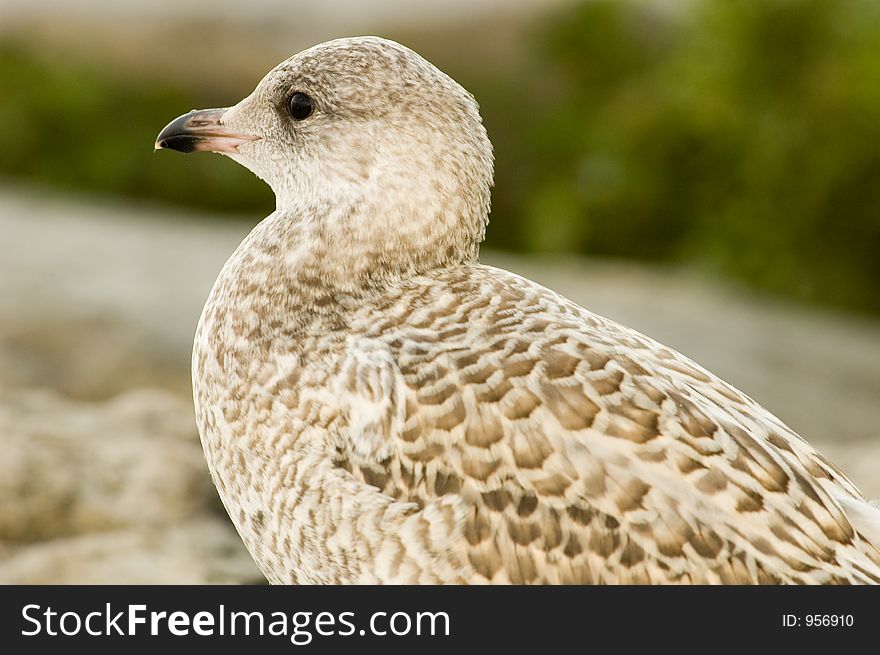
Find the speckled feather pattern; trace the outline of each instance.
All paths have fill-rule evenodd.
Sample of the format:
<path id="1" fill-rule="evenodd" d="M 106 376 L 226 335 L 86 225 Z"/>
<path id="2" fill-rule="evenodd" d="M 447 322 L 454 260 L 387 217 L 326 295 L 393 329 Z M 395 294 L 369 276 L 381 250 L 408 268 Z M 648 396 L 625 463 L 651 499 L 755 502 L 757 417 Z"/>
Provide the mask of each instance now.
<path id="1" fill-rule="evenodd" d="M 216 483 L 248 547 L 272 582 L 536 582 L 559 583 L 618 582 L 877 582 L 880 578 L 880 551 L 860 537 L 820 481 L 825 480 L 860 498 L 843 474 L 762 407 L 681 355 L 633 331 L 592 314 L 532 282 L 498 269 L 468 264 L 339 299 L 297 331 L 285 332 L 284 319 L 265 321 L 279 310 L 274 294 L 252 291 L 254 319 L 214 297 L 199 336 L 196 361 L 199 420 Z"/>
<path id="2" fill-rule="evenodd" d="M 301 181 L 265 172 L 284 152 L 279 143 L 258 145 L 236 157 L 271 182 L 280 208 L 256 227 L 225 266 L 208 300 L 195 340 L 193 378 L 198 423 L 210 469 L 224 504 L 251 554 L 272 583 L 880 583 L 880 550 L 845 514 L 839 496 L 861 501 L 863 496 L 839 470 L 761 406 L 684 356 L 628 328 L 597 316 L 533 282 L 475 261 L 488 210 L 492 152 L 471 97 L 422 59 L 391 42 L 368 39 L 335 42 L 282 64 L 244 104 L 230 110 L 231 121 L 259 123 L 249 106 L 303 73 L 355 53 L 356 67 L 390 52 L 377 66 L 399 84 L 401 99 L 390 98 L 395 151 L 363 153 L 356 144 L 362 109 L 378 102 L 350 79 L 309 83 L 312 94 L 342 84 L 348 92 L 328 92 L 341 107 L 357 106 L 341 130 L 309 139 L 305 131 L 321 132 L 318 121 L 295 134 L 313 158 L 339 138 L 363 156 L 337 158 L 312 169 L 299 158 Z M 434 164 L 383 174 L 400 149 L 417 150 L 420 142 Z M 454 111 L 437 111 L 437 84 L 454 97 Z M 410 98 L 426 75 L 435 83 L 426 95 Z M 354 187 L 347 176 L 361 165 L 366 172 Z M 372 197 L 378 185 L 386 190 L 381 208 Z"/>

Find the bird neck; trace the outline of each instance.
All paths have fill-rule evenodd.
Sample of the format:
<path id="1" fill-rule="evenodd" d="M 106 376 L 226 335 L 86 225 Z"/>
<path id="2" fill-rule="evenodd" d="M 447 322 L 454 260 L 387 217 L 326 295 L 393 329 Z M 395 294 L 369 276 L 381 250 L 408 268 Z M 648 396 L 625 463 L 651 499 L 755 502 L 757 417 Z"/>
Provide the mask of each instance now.
<path id="1" fill-rule="evenodd" d="M 400 280 L 441 268 L 475 262 L 478 257 L 480 236 L 460 227 L 460 217 L 443 213 L 430 207 L 380 206 L 361 197 L 351 202 L 337 204 L 317 211 L 313 208 L 295 205 L 281 206 L 255 229 L 247 249 L 260 259 L 269 262 L 281 277 L 286 291 L 296 293 L 305 304 L 330 294 L 354 294 L 394 284 Z"/>

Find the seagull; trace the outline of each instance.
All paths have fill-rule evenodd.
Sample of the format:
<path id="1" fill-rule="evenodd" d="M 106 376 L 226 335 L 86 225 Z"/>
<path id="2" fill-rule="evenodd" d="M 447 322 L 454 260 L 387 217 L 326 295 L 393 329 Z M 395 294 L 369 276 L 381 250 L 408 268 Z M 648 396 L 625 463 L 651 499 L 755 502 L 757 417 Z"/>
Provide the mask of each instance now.
<path id="1" fill-rule="evenodd" d="M 651 584 L 880 583 L 880 513 L 838 468 L 758 403 L 683 355 L 514 273 L 478 263 L 478 252 L 487 227 L 493 178 L 493 151 L 473 96 L 413 50 L 379 37 L 330 40 L 295 55 L 271 70 L 250 95 L 231 108 L 192 111 L 172 121 L 158 136 L 156 149 L 222 152 L 266 181 L 276 196 L 276 210 L 255 227 L 227 261 L 210 293 L 195 335 L 192 369 L 196 418 L 207 461 L 223 503 L 249 551 L 271 583 Z"/>

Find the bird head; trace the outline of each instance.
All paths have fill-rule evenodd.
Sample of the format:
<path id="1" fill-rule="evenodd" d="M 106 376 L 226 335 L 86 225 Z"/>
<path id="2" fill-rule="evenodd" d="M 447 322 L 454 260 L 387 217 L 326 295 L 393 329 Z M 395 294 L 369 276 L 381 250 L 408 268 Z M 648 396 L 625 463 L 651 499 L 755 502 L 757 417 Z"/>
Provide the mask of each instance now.
<path id="1" fill-rule="evenodd" d="M 278 211 L 295 221 L 312 221 L 325 231 L 363 248 L 391 252 L 399 246 L 439 259 L 475 258 L 487 224 L 493 171 L 492 150 L 474 98 L 461 86 L 415 52 L 395 42 L 376 37 L 343 38 L 317 45 L 284 61 L 266 75 L 249 96 L 229 108 L 192 111 L 169 122 L 156 139 L 156 149 L 220 152 L 246 167 L 268 183 L 276 195 Z"/>

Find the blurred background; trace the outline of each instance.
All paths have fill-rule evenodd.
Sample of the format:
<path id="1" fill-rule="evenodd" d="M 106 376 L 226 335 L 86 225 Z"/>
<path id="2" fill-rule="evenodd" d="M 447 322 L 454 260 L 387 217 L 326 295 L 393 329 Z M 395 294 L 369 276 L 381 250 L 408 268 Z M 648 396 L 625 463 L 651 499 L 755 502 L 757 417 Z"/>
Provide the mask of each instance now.
<path id="1" fill-rule="evenodd" d="M 870 495 L 880 496 L 880 4 L 873 0 L 659 0 L 362 0 L 200 0 L 194 1 L 0 0 L 0 583 L 262 582 L 219 504 L 204 464 L 192 416 L 188 369 L 192 335 L 207 292 L 222 264 L 250 228 L 274 207 L 269 188 L 227 158 L 152 152 L 155 135 L 169 120 L 190 109 L 235 104 L 274 65 L 303 48 L 340 35 L 379 34 L 414 48 L 469 89 L 479 102 L 497 156 L 492 218 L 483 259 L 549 285 L 597 313 L 619 320 L 685 353 L 758 400 L 835 461 Z"/>

